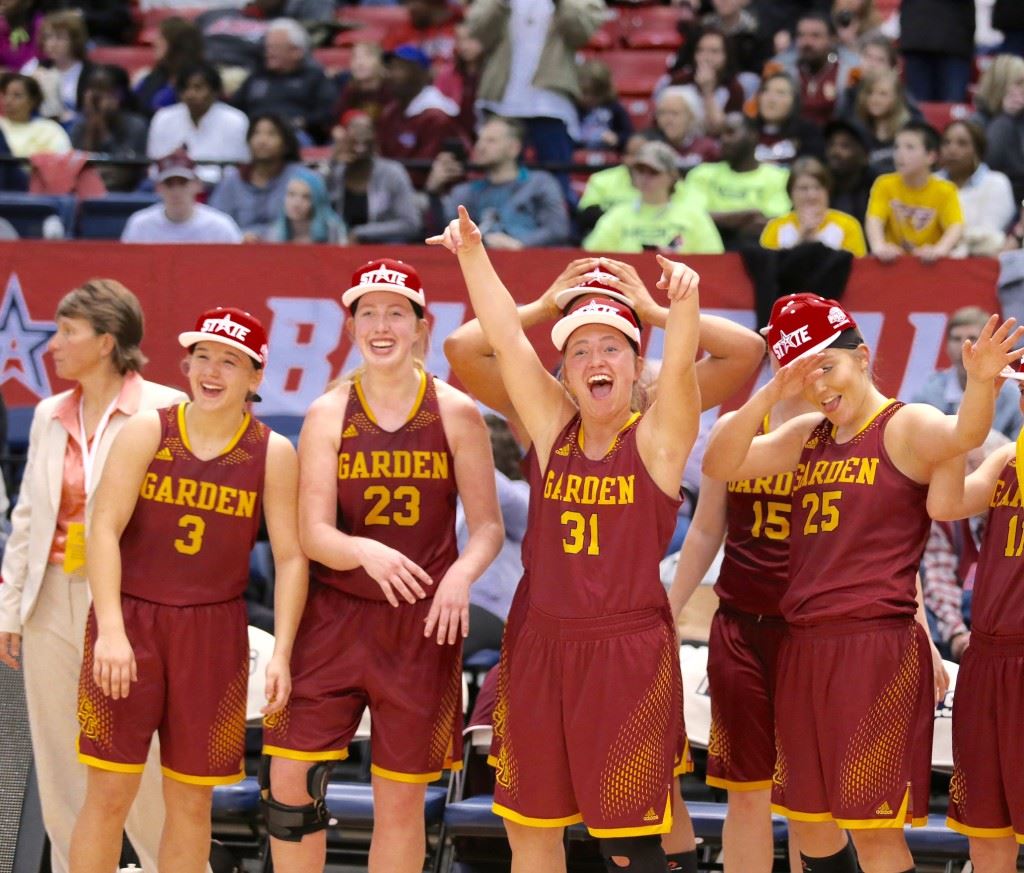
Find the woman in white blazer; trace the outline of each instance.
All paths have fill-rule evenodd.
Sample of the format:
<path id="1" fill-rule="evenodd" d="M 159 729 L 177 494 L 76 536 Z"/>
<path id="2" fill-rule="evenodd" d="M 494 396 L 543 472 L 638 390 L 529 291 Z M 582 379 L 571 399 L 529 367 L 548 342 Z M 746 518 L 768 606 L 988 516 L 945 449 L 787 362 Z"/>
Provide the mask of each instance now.
<path id="1" fill-rule="evenodd" d="M 91 498 L 112 442 L 128 417 L 136 412 L 164 407 L 188 399 L 181 391 L 143 380 L 139 372 L 146 361 L 139 347 L 143 334 L 143 316 L 138 300 L 127 288 L 112 279 L 94 279 L 65 295 L 56 312 L 57 332 L 48 344 L 58 376 L 75 383 L 75 388 L 39 402 L 33 417 L 26 469 L 12 520 L 12 530 L 3 558 L 0 591 L 0 661 L 17 670 L 21 661 L 44 823 L 51 842 L 52 873 L 67 873 L 71 832 L 85 795 L 86 767 L 77 760 L 78 688 L 89 599 L 84 567 L 84 530 L 92 508 Z M 153 759 L 126 829 L 146 871 L 155 871 L 163 814 L 158 754 Z"/>

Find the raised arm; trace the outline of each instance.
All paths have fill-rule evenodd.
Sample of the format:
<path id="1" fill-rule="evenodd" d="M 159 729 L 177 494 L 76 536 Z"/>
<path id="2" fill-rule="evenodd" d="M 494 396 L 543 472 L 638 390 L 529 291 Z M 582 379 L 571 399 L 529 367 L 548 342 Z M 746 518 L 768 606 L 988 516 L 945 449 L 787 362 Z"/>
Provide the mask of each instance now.
<path id="1" fill-rule="evenodd" d="M 87 573 L 97 625 L 97 635 L 93 658 L 93 679 L 106 695 L 116 699 L 128 697 L 130 683 L 138 678 L 133 650 L 125 632 L 121 602 L 121 567 L 120 538 L 134 511 L 142 483 L 150 462 L 159 447 L 161 431 L 157 412 L 147 412 L 130 418 L 114 440 L 95 498 L 95 508 L 91 517 L 87 535 Z"/>
<path id="2" fill-rule="evenodd" d="M 700 395 L 696 375 L 696 358 L 699 330 L 699 275 L 687 266 L 658 255 L 657 260 L 663 272 L 657 286 L 667 292 L 670 303 L 666 326 L 665 351 L 657 385 L 656 399 L 638 426 L 637 444 L 641 459 L 659 487 L 668 494 L 677 495 L 686 460 L 698 433 L 700 414 Z"/>
<path id="3" fill-rule="evenodd" d="M 344 384 L 318 398 L 310 407 L 301 431 L 299 445 L 299 538 L 302 549 L 309 558 L 335 570 L 344 571 L 362 567 L 380 586 L 385 597 L 392 606 L 398 607 L 400 597 L 411 604 L 426 596 L 422 586 L 433 584 L 429 575 L 414 562 L 399 552 L 373 539 L 349 535 L 337 529 L 337 471 L 341 429 L 347 396 Z"/>
<path id="4" fill-rule="evenodd" d="M 733 396 L 754 373 L 764 358 L 765 342 L 759 335 L 725 318 L 704 314 L 700 314 L 699 345 L 707 354 L 697 362 L 696 369 L 702 410 L 713 408 Z M 655 302 L 632 264 L 608 258 L 600 258 L 600 267 L 615 276 L 623 293 L 632 301 L 642 321 L 655 327 L 665 328 L 669 310 Z"/>
<path id="5" fill-rule="evenodd" d="M 723 541 L 726 531 L 726 505 L 727 487 L 725 482 L 713 480 L 705 476 L 702 480 L 695 512 L 680 551 L 676 570 L 668 596 L 674 620 L 678 622 L 680 613 L 707 573 Z"/>
<path id="6" fill-rule="evenodd" d="M 428 244 L 443 245 L 457 255 L 473 307 L 489 345 L 494 349 L 503 383 L 527 434 L 533 443 L 542 468 L 546 467 L 548 455 L 556 437 L 574 412 L 574 407 L 565 389 L 545 368 L 522 329 L 514 300 L 496 273 L 483 245 L 480 232 L 464 207 L 459 205 L 459 218 L 450 222 L 443 235 L 428 238 Z"/>
<path id="7" fill-rule="evenodd" d="M 938 465 L 933 474 L 928 488 L 927 507 L 929 515 L 937 521 L 952 521 L 973 516 L 984 512 L 988 507 L 1001 472 L 1015 451 L 1015 444 L 1009 444 L 992 453 L 970 474 L 965 476 L 965 455 L 959 455 Z"/>
<path id="8" fill-rule="evenodd" d="M 290 659 L 295 638 L 305 605 L 308 588 L 308 562 L 301 549 L 298 532 L 298 462 L 295 450 L 285 437 L 275 433 L 271 435 L 266 459 L 263 510 L 268 530 L 275 569 L 274 612 L 274 651 L 266 669 L 266 705 L 262 711 L 267 714 L 279 711 L 287 703 L 291 689 Z"/>
<path id="9" fill-rule="evenodd" d="M 478 319 L 474 318 L 459 327 L 447 337 L 444 343 L 444 351 L 454 373 L 469 393 L 482 403 L 505 417 L 521 445 L 529 445 L 529 440 L 502 381 L 498 361 Z M 578 284 L 597 262 L 594 258 L 582 258 L 571 262 L 538 299 L 517 308 L 520 324 L 525 331 L 539 324 L 557 319 L 561 313 L 555 303 L 555 297 L 558 292 Z"/>
<path id="10" fill-rule="evenodd" d="M 498 501 L 490 439 L 486 424 L 472 400 L 449 386 L 438 383 L 438 393 L 447 437 L 454 461 L 454 473 L 468 528 L 468 539 L 458 558 L 439 582 L 424 628 L 424 636 L 436 635 L 437 644 L 452 644 L 469 634 L 469 589 L 498 554 L 504 541 L 504 530 Z"/>

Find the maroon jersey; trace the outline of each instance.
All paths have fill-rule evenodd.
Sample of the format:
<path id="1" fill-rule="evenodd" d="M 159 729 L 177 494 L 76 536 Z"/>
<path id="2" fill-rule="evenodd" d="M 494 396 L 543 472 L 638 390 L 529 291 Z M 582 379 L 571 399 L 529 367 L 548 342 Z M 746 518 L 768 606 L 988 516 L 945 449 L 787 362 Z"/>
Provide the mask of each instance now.
<path id="1" fill-rule="evenodd" d="M 393 433 L 379 428 L 356 379 L 352 382 L 345 413 L 337 468 L 338 486 L 338 528 L 348 534 L 373 539 L 394 548 L 419 565 L 435 583 L 425 589 L 428 598 L 432 597 L 445 573 L 458 556 L 455 528 L 457 490 L 452 457 L 442 423 L 433 377 L 423 373 L 420 396 L 405 424 Z M 358 597 L 374 600 L 386 600 L 378 583 L 361 567 L 340 572 L 315 563 L 312 572 L 316 580 Z"/>
<path id="2" fill-rule="evenodd" d="M 1017 472 L 1017 460 L 1012 456 L 1001 473 L 992 494 L 976 576 L 972 604 L 972 629 L 991 635 L 1024 635 L 1024 550 L 1024 512 L 1021 507 L 1021 492 Z"/>
<path id="3" fill-rule="evenodd" d="M 185 404 L 160 410 L 161 442 L 143 479 L 136 507 L 121 537 L 121 592 L 150 602 L 179 606 L 218 603 L 242 596 L 248 585 L 250 553 L 258 533 L 270 429 L 247 413 L 231 444 L 217 457 L 202 461 L 192 454 L 185 425 Z"/>
<path id="4" fill-rule="evenodd" d="M 793 473 L 788 472 L 769 477 L 729 481 L 726 502 L 727 529 L 723 559 L 715 589 L 720 601 L 727 606 L 751 614 L 776 616 L 780 614 L 779 602 L 788 580 L 790 521 Z"/>
<path id="5" fill-rule="evenodd" d="M 781 600 L 781 612 L 790 624 L 807 625 L 842 619 L 866 619 L 906 615 L 912 618 L 916 612 L 916 575 L 931 524 L 925 506 L 927 487 L 911 480 L 897 469 L 884 449 L 884 432 L 893 415 L 903 404 L 890 400 L 855 437 L 840 445 L 834 441 L 832 424 L 825 420 L 815 428 L 804 448 L 793 482 L 791 528 L 790 583 Z"/>
<path id="6" fill-rule="evenodd" d="M 572 618 L 595 617 L 666 606 L 666 592 L 660 581 L 659 564 L 672 534 L 681 501 L 664 493 L 649 475 L 641 459 L 635 442 L 639 413 L 622 429 L 608 453 L 598 461 L 584 456 L 580 417 L 575 415 L 555 441 L 540 486 L 540 500 L 531 501 L 529 549 L 524 552 L 532 606 L 552 616 Z"/>

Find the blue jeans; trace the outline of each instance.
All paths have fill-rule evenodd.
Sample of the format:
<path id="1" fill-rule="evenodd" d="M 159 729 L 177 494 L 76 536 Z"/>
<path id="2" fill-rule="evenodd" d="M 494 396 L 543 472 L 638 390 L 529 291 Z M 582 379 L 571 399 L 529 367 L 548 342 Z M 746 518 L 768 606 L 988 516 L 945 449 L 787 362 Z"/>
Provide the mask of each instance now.
<path id="1" fill-rule="evenodd" d="M 564 122 L 557 118 L 537 117 L 520 119 L 524 125 L 526 135 L 523 148 L 533 147 L 538 164 L 560 164 L 568 166 L 572 160 L 574 147 Z M 552 172 L 560 184 L 567 199 L 571 197 L 568 170 Z"/>
<path id="2" fill-rule="evenodd" d="M 907 90 L 917 101 L 932 102 L 963 102 L 966 98 L 966 94 L 971 72 L 971 59 L 950 56 L 938 53 L 907 51 L 904 54 L 904 71 Z"/>

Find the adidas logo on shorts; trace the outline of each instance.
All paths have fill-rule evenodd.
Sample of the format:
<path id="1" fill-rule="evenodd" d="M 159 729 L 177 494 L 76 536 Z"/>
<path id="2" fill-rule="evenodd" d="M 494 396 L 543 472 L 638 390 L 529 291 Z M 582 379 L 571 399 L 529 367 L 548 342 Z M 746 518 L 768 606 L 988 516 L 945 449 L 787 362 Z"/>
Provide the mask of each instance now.
<path id="1" fill-rule="evenodd" d="M 172 453 L 168 447 L 164 446 L 154 455 L 154 460 L 171 461 L 173 460 Z"/>
<path id="2" fill-rule="evenodd" d="M 347 428 L 343 431 L 342 438 L 353 438 L 358 436 L 358 430 L 354 424 L 355 423 L 350 423 Z"/>
<path id="3" fill-rule="evenodd" d="M 659 821 L 659 816 L 653 808 L 649 808 L 643 817 L 643 820 L 649 822 L 655 822 Z"/>
<path id="4" fill-rule="evenodd" d="M 892 816 L 894 813 L 887 801 L 883 801 L 883 803 L 875 810 L 875 814 L 881 816 Z"/>

